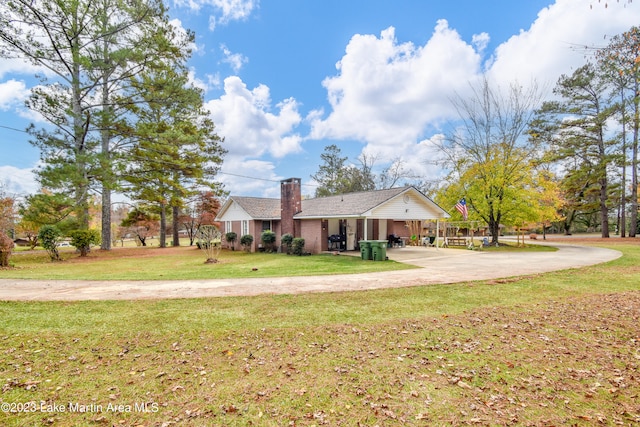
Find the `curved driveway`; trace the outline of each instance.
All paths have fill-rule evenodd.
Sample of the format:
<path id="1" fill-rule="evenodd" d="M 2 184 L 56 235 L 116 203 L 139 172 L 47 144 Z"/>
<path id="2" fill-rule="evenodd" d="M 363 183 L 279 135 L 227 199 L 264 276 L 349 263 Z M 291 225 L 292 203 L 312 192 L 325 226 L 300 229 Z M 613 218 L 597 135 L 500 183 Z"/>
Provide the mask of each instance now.
<path id="1" fill-rule="evenodd" d="M 325 292 L 348 291 L 494 279 L 534 274 L 586 266 L 611 261 L 621 256 L 620 252 L 611 249 L 554 243 L 560 249 L 555 252 L 483 252 L 458 249 L 441 249 L 418 247 L 401 248 L 388 250 L 387 254 L 390 259 L 422 267 L 415 269 L 387 272 L 347 275 L 265 278 L 188 280 L 180 281 L 56 281 L 0 279 L 0 300 L 27 300 L 34 301 L 57 300 L 113 300 L 241 296 L 265 294 L 288 294 L 310 292 Z"/>

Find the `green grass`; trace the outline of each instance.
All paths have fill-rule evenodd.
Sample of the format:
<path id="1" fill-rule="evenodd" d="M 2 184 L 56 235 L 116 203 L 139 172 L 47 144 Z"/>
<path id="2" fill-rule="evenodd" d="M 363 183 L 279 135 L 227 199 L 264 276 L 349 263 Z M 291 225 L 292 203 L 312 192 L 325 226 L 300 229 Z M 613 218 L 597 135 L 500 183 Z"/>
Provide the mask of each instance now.
<path id="1" fill-rule="evenodd" d="M 176 300 L 77 302 L 0 302 L 0 402 L 92 403 L 103 406 L 101 413 L 0 413 L 1 425 L 220 425 L 225 426 L 350 425 L 631 425 L 639 423 L 640 363 L 637 329 L 640 313 L 640 246 L 627 244 L 613 247 L 625 255 L 614 261 L 592 267 L 511 279 L 358 292 Z M 131 405 L 132 412 L 106 411 L 109 403 Z M 133 404 L 148 402 L 148 412 L 135 411 Z"/>
<path id="2" fill-rule="evenodd" d="M 316 293 L 296 295 L 270 295 L 250 297 L 140 301 L 14 303 L 5 301 L 4 307 L 20 307 L 16 314 L 3 310 L 0 314 L 7 325 L 15 315 L 19 319 L 11 326 L 19 329 L 28 328 L 34 331 L 45 329 L 72 328 L 79 332 L 86 328 L 112 330 L 125 323 L 131 332 L 143 332 L 151 325 L 159 330 L 176 331 L 188 329 L 215 330 L 227 329 L 311 327 L 330 323 L 367 324 L 428 315 L 456 314 L 477 308 L 501 305 L 533 304 L 541 301 L 558 299 L 571 295 L 618 292 L 640 289 L 640 245 L 615 246 L 615 249 L 624 251 L 624 256 L 609 263 L 583 268 L 511 279 L 353 292 Z M 344 256 L 318 256 L 323 259 L 364 262 L 356 258 Z M 274 257 L 273 253 L 255 257 Z M 285 260 L 299 258 L 282 256 Z M 31 312 L 34 316 L 21 318 Z M 307 260 L 315 257 L 303 257 Z"/>
<path id="3" fill-rule="evenodd" d="M 494 246 L 483 247 L 480 249 L 484 251 L 495 252 L 524 251 L 533 252 L 550 252 L 557 251 L 557 248 L 551 246 L 547 246 L 540 244 L 529 244 L 519 245 L 515 242 L 506 241 L 506 242 L 502 241 L 498 247 Z"/>
<path id="4" fill-rule="evenodd" d="M 323 275 L 401 270 L 415 267 L 391 261 L 383 262 L 362 261 L 358 256 L 335 255 L 327 254 L 301 257 L 270 253 L 248 253 L 241 251 L 222 250 L 217 264 L 205 264 L 205 253 L 193 247 L 167 248 L 166 250 L 153 248 L 115 249 L 110 251 L 93 251 L 87 258 L 80 258 L 71 248 L 62 252 L 63 262 L 51 262 L 45 252 L 41 251 L 15 254 L 11 259 L 12 269 L 0 270 L 0 278 L 35 279 L 123 280 L 160 280 L 217 279 L 233 278 Z"/>

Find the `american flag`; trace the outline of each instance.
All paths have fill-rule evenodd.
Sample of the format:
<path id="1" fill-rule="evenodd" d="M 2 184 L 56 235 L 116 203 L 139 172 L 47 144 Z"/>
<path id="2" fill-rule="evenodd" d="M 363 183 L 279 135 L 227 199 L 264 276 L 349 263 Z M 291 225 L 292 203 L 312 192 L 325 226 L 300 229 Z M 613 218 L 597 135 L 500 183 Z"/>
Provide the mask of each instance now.
<path id="1" fill-rule="evenodd" d="M 460 212 L 463 217 L 464 220 L 466 221 L 468 217 L 468 211 L 465 199 L 463 197 L 455 206 L 456 209 Z"/>

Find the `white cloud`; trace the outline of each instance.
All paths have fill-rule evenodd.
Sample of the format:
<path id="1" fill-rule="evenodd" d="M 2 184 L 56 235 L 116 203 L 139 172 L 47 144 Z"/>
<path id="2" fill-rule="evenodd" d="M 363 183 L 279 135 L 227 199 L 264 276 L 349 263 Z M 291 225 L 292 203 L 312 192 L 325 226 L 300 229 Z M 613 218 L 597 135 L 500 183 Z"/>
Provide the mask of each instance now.
<path id="1" fill-rule="evenodd" d="M 490 40 L 490 37 L 488 33 L 484 32 L 483 33 L 477 34 L 472 36 L 472 43 L 477 51 L 481 52 L 485 50 Z"/>
<path id="2" fill-rule="evenodd" d="M 199 11 L 203 6 L 211 6 L 216 10 L 216 14 L 209 16 L 209 29 L 213 32 L 218 24 L 225 25 L 232 21 L 239 21 L 247 19 L 255 9 L 259 7 L 259 0 L 176 0 L 175 3 L 180 6 L 186 6 L 195 11 Z"/>
<path id="3" fill-rule="evenodd" d="M 174 29 L 173 36 L 175 41 L 179 44 L 185 43 L 185 44 L 190 50 L 196 54 L 202 55 L 205 54 L 203 45 L 199 45 L 194 41 L 189 40 L 190 35 L 190 31 L 184 27 L 180 19 L 174 18 L 169 21 L 169 23 Z"/>
<path id="4" fill-rule="evenodd" d="M 512 81 L 517 80 L 524 85 L 534 79 L 541 85 L 552 88 L 561 74 L 570 74 L 589 59 L 585 46 L 605 47 L 609 37 L 623 32 L 640 22 L 640 3 L 608 2 L 608 8 L 598 4 L 592 8 L 589 3 L 582 0 L 557 0 L 555 4 L 541 10 L 533 24 L 527 29 L 512 37 L 497 48 L 488 72 L 497 81 Z"/>
<path id="5" fill-rule="evenodd" d="M 257 158 L 266 154 L 280 159 L 288 154 L 301 151 L 300 143 L 302 138 L 293 131 L 301 122 L 301 117 L 298 111 L 298 104 L 292 97 L 276 104 L 277 113 L 271 112 L 271 102 L 269 88 L 262 84 L 250 91 L 238 76 L 232 76 L 224 80 L 224 93 L 220 98 L 208 101 L 205 106 L 211 113 L 212 118 L 216 126 L 217 133 L 225 138 L 224 146 L 228 151 L 227 158 L 235 156 L 243 158 Z"/>
<path id="6" fill-rule="evenodd" d="M 326 119 L 319 120 L 316 112 L 312 134 L 313 138 L 357 139 L 373 145 L 381 145 L 389 148 L 417 140 L 424 131 L 425 125 L 451 117 L 452 109 L 449 99 L 455 92 L 467 90 L 469 81 L 475 78 L 480 69 L 481 57 L 470 45 L 464 42 L 456 31 L 449 28 L 447 21 L 439 20 L 430 40 L 423 46 L 415 46 L 411 43 L 397 44 L 393 27 L 384 30 L 378 38 L 372 35 L 355 35 L 348 44 L 345 55 L 336 66 L 339 72 L 337 76 L 326 78 L 323 84 L 327 89 L 332 111 Z"/>
<path id="7" fill-rule="evenodd" d="M 221 86 L 220 76 L 219 73 L 211 74 L 205 74 L 203 79 L 197 77 L 195 68 L 191 68 L 188 73 L 188 80 L 193 86 L 202 90 L 206 93 L 207 92 L 212 89 L 219 89 Z"/>
<path id="8" fill-rule="evenodd" d="M 9 194 L 24 195 L 37 193 L 40 187 L 39 183 L 35 179 L 33 172 L 33 169 L 21 169 L 11 166 L 0 166 L 0 183 L 2 183 L 4 188 Z"/>
<path id="9" fill-rule="evenodd" d="M 260 160 L 246 160 L 241 157 L 226 158 L 222 172 L 217 178 L 228 188 L 233 189 L 233 195 L 252 194 L 261 197 L 269 197 L 276 198 L 280 197 L 280 192 L 279 181 L 283 179 L 275 173 L 275 167 L 273 163 Z"/>
<path id="10" fill-rule="evenodd" d="M 19 104 L 22 104 L 28 95 L 28 91 L 24 82 L 12 79 L 7 81 L 0 83 L 0 110 L 6 111 L 15 107 Z"/>
<path id="11" fill-rule="evenodd" d="M 238 53 L 233 53 L 223 44 L 221 44 L 220 47 L 223 53 L 224 57 L 222 62 L 229 64 L 233 69 L 234 73 L 238 73 L 244 64 L 248 62 L 248 58 Z"/>
<path id="12" fill-rule="evenodd" d="M 606 46 L 609 37 L 623 32 L 640 22 L 640 7 L 638 3 L 621 2 L 592 8 L 583 0 L 557 0 L 555 4 L 541 10 L 532 25 L 503 43 L 493 52 L 485 52 L 491 35 L 484 32 L 473 36 L 470 42 L 465 41 L 443 20 L 438 21 L 430 40 L 421 46 L 397 42 L 393 26 L 383 31 L 380 36 L 356 34 L 350 40 L 343 56 L 336 66 L 338 74 L 326 78 L 323 82 L 331 108 L 326 114 L 321 108 L 313 111 L 306 116 L 312 127 L 310 139 L 357 140 L 363 142 L 363 150 L 389 160 L 401 156 L 417 173 L 429 175 L 427 163 L 437 155 L 427 132 L 440 132 L 440 124 L 458 117 L 451 105 L 451 98 L 468 94 L 471 87 L 485 70 L 490 79 L 505 87 L 516 81 L 525 87 L 534 80 L 543 88 L 548 89 L 547 96 L 560 75 L 569 73 L 586 62 L 583 46 Z"/>
<path id="13" fill-rule="evenodd" d="M 0 62 L 0 78 L 13 73 L 18 74 L 28 75 L 43 74 L 49 74 L 48 70 L 34 65 L 24 60 L 16 58 L 8 59 L 3 58 Z"/>

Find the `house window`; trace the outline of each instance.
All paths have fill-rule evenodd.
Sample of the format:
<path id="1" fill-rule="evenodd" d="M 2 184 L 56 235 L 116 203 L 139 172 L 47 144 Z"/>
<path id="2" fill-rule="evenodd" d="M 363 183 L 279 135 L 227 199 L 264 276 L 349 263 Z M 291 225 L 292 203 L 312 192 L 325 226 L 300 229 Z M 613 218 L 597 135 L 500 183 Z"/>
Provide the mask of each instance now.
<path id="1" fill-rule="evenodd" d="M 232 228 L 232 222 L 230 221 L 225 221 L 225 233 L 229 233 L 229 232 L 233 231 Z"/>
<path id="2" fill-rule="evenodd" d="M 271 222 L 272 221 L 262 221 L 262 229 L 261 231 L 263 232 L 268 230 L 272 231 Z"/>
<path id="3" fill-rule="evenodd" d="M 241 224 L 242 233 L 241 233 L 243 236 L 249 234 L 249 221 L 247 220 L 243 220 Z"/>

